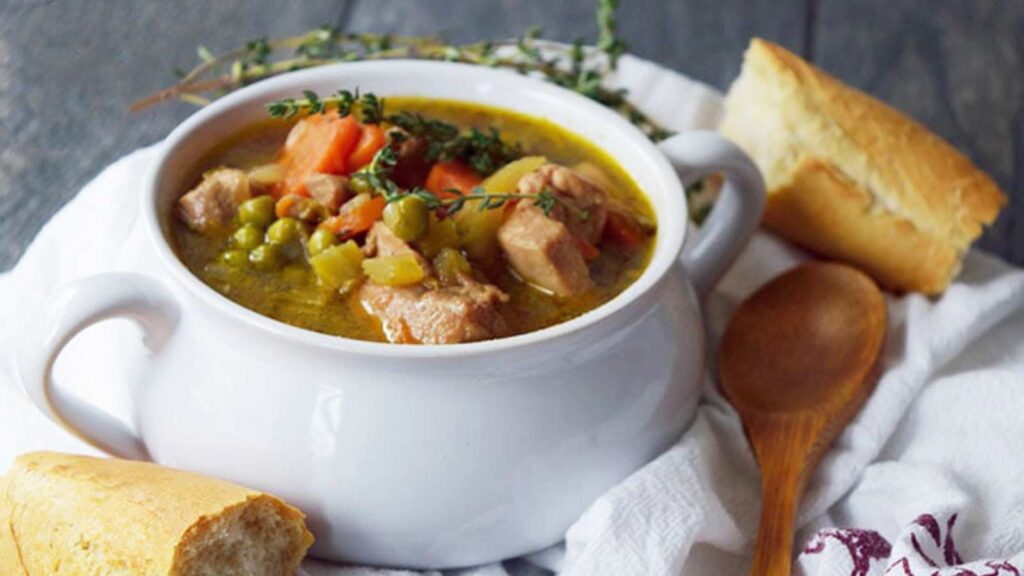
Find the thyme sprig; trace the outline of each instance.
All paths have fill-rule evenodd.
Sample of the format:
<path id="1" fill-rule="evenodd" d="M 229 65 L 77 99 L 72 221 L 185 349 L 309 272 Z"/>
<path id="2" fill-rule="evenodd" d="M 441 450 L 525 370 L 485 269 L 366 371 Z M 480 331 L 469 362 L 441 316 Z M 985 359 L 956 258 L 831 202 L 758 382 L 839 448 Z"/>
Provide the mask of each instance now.
<path id="1" fill-rule="evenodd" d="M 388 203 L 399 200 L 406 195 L 418 197 L 425 203 L 429 210 L 444 209 L 445 216 L 450 216 L 464 209 L 468 203 L 475 203 L 478 212 L 503 208 L 510 200 L 530 200 L 536 206 L 541 209 L 546 216 L 550 217 L 556 205 L 562 205 L 577 215 L 581 221 L 587 221 L 590 215 L 588 210 L 579 208 L 567 202 L 555 194 L 549 187 L 536 194 L 504 193 L 491 193 L 480 187 L 476 187 L 467 195 L 463 195 L 457 190 L 450 191 L 458 196 L 442 199 L 432 192 L 422 188 L 416 188 L 405 194 L 388 199 Z"/>
<path id="2" fill-rule="evenodd" d="M 334 109 L 344 118 L 358 109 L 364 123 L 373 124 L 387 122 L 402 129 L 405 136 L 422 138 L 427 143 L 426 158 L 430 162 L 457 160 L 465 160 L 479 175 L 488 176 L 505 164 L 522 156 L 522 147 L 517 143 L 509 143 L 502 139 L 499 131 L 494 126 L 485 131 L 474 127 L 462 132 L 457 126 L 439 120 L 427 118 L 417 113 L 403 111 L 390 115 L 384 114 L 384 100 L 371 93 L 360 95 L 357 88 L 355 91 L 341 90 L 327 97 L 321 97 L 312 91 L 305 91 L 302 98 L 287 98 L 266 104 L 271 117 L 289 119 L 299 114 L 315 114 Z"/>
<path id="3" fill-rule="evenodd" d="M 369 124 L 379 124 L 383 118 L 383 100 L 371 93 L 362 96 L 357 89 L 355 91 L 341 90 L 327 97 L 321 97 L 315 92 L 309 90 L 303 91 L 303 98 L 286 98 L 266 104 L 271 117 L 289 119 L 299 114 L 313 114 L 322 113 L 331 109 L 336 109 L 341 117 L 347 116 L 357 109 L 361 113 L 363 122 Z"/>
<path id="4" fill-rule="evenodd" d="M 524 74 L 535 75 L 584 95 L 620 112 L 654 140 L 660 140 L 672 134 L 625 99 L 625 91 L 605 87 L 603 82 L 627 47 L 618 36 L 615 17 L 618 0 L 597 0 L 598 37 L 595 48 L 603 58 L 588 59 L 581 40 L 570 47 L 547 45 L 542 50 L 538 39 L 541 31 L 535 28 L 510 41 L 450 44 L 437 37 L 343 32 L 331 27 L 318 28 L 300 35 L 275 39 L 262 38 L 248 42 L 241 48 L 216 56 L 204 47 L 199 47 L 200 63 L 182 75 L 177 83 L 135 103 L 131 108 L 136 110 L 170 99 L 178 99 L 201 105 L 209 102 L 211 98 L 259 80 L 294 70 L 347 61 L 404 58 L 450 61 L 512 69 Z M 498 50 L 499 46 L 515 46 L 512 55 Z"/>
<path id="5" fill-rule="evenodd" d="M 351 175 L 352 180 L 360 181 L 360 185 L 383 197 L 389 204 L 410 196 L 416 197 L 423 201 L 429 210 L 442 210 L 445 217 L 451 216 L 463 210 L 468 203 L 475 203 L 478 211 L 492 210 L 504 207 L 509 201 L 519 199 L 530 200 L 550 218 L 555 206 L 560 204 L 575 214 L 582 221 L 589 219 L 589 211 L 573 205 L 556 195 L 550 188 L 546 188 L 536 195 L 512 193 L 491 193 L 480 187 L 475 187 L 469 195 L 462 195 L 458 190 L 450 190 L 454 195 L 450 198 L 442 198 L 430 191 L 418 186 L 408 190 L 400 188 L 390 177 L 392 171 L 397 162 L 397 157 L 393 149 L 386 146 L 377 152 L 369 164 Z"/>

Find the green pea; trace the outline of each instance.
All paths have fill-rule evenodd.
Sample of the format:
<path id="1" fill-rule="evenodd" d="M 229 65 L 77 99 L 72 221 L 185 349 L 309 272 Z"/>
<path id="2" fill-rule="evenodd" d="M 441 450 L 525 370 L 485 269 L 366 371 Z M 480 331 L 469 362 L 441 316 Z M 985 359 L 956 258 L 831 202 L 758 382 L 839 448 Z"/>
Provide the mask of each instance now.
<path id="1" fill-rule="evenodd" d="M 278 268 L 283 264 L 285 259 L 279 247 L 273 244 L 262 244 L 249 252 L 248 257 L 249 261 L 257 268 L 263 270 L 268 270 Z"/>
<path id="2" fill-rule="evenodd" d="M 314 256 L 322 252 L 328 248 L 338 243 L 337 236 L 328 230 L 319 228 L 311 235 L 307 243 L 307 251 L 310 256 Z"/>
<path id="3" fill-rule="evenodd" d="M 406 196 L 401 199 L 388 204 L 384 211 L 383 220 L 396 236 L 407 242 L 415 241 L 427 232 L 429 211 L 425 202 L 416 196 Z"/>
<path id="4" fill-rule="evenodd" d="M 367 194 L 373 192 L 373 187 L 367 179 L 360 176 L 361 172 L 357 172 L 350 178 L 347 185 L 355 194 Z"/>
<path id="5" fill-rule="evenodd" d="M 277 220 L 271 224 L 267 231 L 267 238 L 269 242 L 276 244 L 285 244 L 299 239 L 302 234 L 302 227 L 298 220 L 290 217 L 286 217 Z"/>
<path id="6" fill-rule="evenodd" d="M 238 249 L 230 249 L 221 254 L 221 261 L 233 267 L 243 267 L 248 261 L 248 253 L 246 250 Z"/>
<path id="7" fill-rule="evenodd" d="M 261 228 L 253 224 L 244 224 L 235 231 L 232 235 L 232 245 L 241 250 L 251 250 L 260 245 L 263 241 L 264 234 Z"/>
<path id="8" fill-rule="evenodd" d="M 264 227 L 270 224 L 274 217 L 274 199 L 270 196 L 264 195 L 252 198 L 242 203 L 239 207 L 239 218 L 242 223 L 247 224 Z"/>

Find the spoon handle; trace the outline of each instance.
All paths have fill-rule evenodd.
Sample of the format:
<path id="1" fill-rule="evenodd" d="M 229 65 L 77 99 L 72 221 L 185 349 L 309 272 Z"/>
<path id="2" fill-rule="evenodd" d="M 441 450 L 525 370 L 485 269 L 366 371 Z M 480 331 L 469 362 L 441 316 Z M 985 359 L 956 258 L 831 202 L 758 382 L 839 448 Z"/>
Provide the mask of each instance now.
<path id="1" fill-rule="evenodd" d="M 814 466 L 808 466 L 819 429 L 815 418 L 769 418 L 753 418 L 748 427 L 754 450 L 760 464 L 762 475 L 762 510 L 751 575 L 762 576 L 790 576 L 791 570 L 796 514 L 806 483 L 806 472 Z"/>

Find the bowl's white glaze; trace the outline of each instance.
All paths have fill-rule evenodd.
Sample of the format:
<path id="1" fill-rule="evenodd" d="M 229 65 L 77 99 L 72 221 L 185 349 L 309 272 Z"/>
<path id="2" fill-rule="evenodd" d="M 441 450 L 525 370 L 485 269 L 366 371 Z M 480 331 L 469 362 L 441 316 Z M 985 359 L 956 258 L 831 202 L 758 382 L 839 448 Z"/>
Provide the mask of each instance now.
<path id="1" fill-rule="evenodd" d="M 678 262 L 686 227 L 685 197 L 678 175 L 661 151 L 618 115 L 576 94 L 505 71 L 447 63 L 391 61 L 337 65 L 289 74 L 247 87 L 197 112 L 170 135 L 152 169 L 141 199 L 143 219 L 170 285 L 133 275 L 102 275 L 71 286 L 45 311 L 38 335 L 29 335 L 18 365 L 23 382 L 41 410 L 107 450 L 228 479 L 281 496 L 306 511 L 317 540 L 314 555 L 349 562 L 422 567 L 453 567 L 487 562 L 544 548 L 560 540 L 565 530 L 595 498 L 671 445 L 694 416 L 704 361 L 704 336 L 696 294 Z M 227 134 L 264 115 L 266 102 L 310 90 L 325 93 L 356 87 L 383 96 L 414 95 L 475 101 L 543 117 L 573 130 L 613 154 L 649 196 L 661 220 L 652 262 L 640 279 L 612 301 L 576 319 L 536 332 L 488 342 L 446 346 L 397 346 L 326 336 L 283 324 L 236 305 L 195 278 L 175 255 L 168 241 L 171 207 L 206 152 Z M 104 425 L 90 410 L 66 401 L 50 385 L 50 368 L 65 343 L 85 326 L 111 316 L 127 316 L 142 323 L 154 351 L 147 381 L 135 390 L 135 434 Z M 758 175 L 741 153 L 708 134 L 686 134 L 662 148 L 684 177 L 721 169 L 737 177 L 740 195 L 726 190 L 724 210 L 716 209 L 690 268 L 700 285 L 711 283 L 753 230 L 759 208 Z"/>

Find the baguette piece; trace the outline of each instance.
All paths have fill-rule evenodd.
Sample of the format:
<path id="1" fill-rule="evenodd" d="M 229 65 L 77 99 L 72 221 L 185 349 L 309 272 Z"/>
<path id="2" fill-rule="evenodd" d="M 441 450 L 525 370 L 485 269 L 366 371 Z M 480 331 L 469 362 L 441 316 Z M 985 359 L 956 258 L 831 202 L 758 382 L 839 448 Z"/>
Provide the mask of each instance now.
<path id="1" fill-rule="evenodd" d="M 294 574 L 313 539 L 304 522 L 304 514 L 275 497 L 212 478 L 147 463 L 38 452 L 19 457 L 5 478 L 0 481 L 0 576 L 84 575 L 167 576 L 282 576 Z"/>
<path id="2" fill-rule="evenodd" d="M 961 258 L 985 226 L 992 223 L 1007 200 L 993 181 L 964 156 L 929 130 L 883 103 L 844 84 L 777 45 L 755 38 L 746 52 L 742 72 L 729 90 L 719 131 L 750 154 L 764 174 L 769 191 L 763 221 L 766 228 L 813 251 L 861 267 L 885 287 L 898 292 L 916 291 L 932 294 L 942 293 L 959 271 Z"/>

